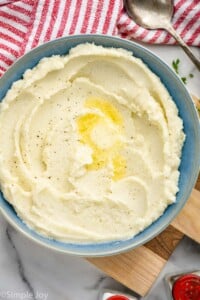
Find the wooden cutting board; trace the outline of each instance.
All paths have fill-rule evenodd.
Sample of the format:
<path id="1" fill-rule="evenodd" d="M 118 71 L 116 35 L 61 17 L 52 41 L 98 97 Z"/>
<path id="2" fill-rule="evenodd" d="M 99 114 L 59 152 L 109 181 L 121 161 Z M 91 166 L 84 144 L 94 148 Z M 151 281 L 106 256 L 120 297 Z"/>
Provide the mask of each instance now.
<path id="1" fill-rule="evenodd" d="M 146 295 L 149 290 L 172 253 L 178 244 L 185 235 L 200 243 L 200 175 L 196 185 L 196 186 L 185 206 L 175 220 L 158 236 L 144 245 L 129 252 L 109 257 L 95 258 L 88 258 L 89 263 L 90 262 L 106 273 L 132 290 L 142 296 Z"/>

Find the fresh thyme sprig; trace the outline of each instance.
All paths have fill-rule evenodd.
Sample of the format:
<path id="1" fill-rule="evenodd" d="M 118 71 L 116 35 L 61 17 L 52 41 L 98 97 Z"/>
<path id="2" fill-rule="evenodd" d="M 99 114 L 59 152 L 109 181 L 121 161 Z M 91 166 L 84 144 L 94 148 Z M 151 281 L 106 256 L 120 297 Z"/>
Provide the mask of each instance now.
<path id="1" fill-rule="evenodd" d="M 180 59 L 178 58 L 172 61 L 172 66 L 177 75 L 180 75 L 179 69 L 180 65 Z M 191 73 L 187 76 L 184 76 L 180 77 L 183 83 L 186 84 L 187 84 L 188 78 L 193 78 L 194 76 L 195 75 Z"/>
<path id="2" fill-rule="evenodd" d="M 180 59 L 177 59 L 172 61 L 172 66 L 176 73 L 179 74 L 179 67 Z"/>

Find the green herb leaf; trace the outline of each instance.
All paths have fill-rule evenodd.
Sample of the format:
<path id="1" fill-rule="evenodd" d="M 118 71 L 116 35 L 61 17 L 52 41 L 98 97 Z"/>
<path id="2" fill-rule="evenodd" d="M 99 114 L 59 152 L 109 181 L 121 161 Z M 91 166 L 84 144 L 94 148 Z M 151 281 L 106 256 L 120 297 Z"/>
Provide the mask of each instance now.
<path id="1" fill-rule="evenodd" d="M 179 66 L 180 60 L 178 59 L 172 61 L 172 66 L 176 73 L 179 74 Z"/>
<path id="2" fill-rule="evenodd" d="M 181 77 L 182 82 L 185 84 L 187 84 L 187 78 L 185 77 Z"/>
<path id="3" fill-rule="evenodd" d="M 189 76 L 191 78 L 195 77 L 194 76 L 194 74 L 190 73 Z"/>

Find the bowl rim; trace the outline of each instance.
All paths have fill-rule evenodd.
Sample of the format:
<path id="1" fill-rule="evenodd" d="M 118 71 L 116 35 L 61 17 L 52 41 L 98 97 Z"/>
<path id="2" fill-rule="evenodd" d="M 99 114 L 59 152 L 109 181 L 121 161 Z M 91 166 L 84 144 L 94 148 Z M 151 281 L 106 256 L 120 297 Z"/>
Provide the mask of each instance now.
<path id="1" fill-rule="evenodd" d="M 59 244 L 56 245 L 47 243 L 47 242 L 52 240 L 49 238 L 44 236 L 34 230 L 32 231 L 38 235 L 38 237 L 32 234 L 23 228 L 18 224 L 14 220 L 9 214 L 2 206 L 0 202 L 0 211 L 5 218 L 16 230 L 20 232 L 30 240 L 35 242 L 39 245 L 43 246 L 46 248 L 59 252 L 75 256 L 84 257 L 96 257 L 109 256 L 118 254 L 126 252 L 143 245 L 158 235 L 167 228 L 167 227 L 181 210 L 186 203 L 191 193 L 194 186 L 193 184 L 184 195 L 183 201 L 181 200 L 178 207 L 170 212 L 170 216 L 168 221 L 161 224 L 151 233 L 146 237 L 142 237 L 136 245 L 132 242 L 129 246 L 123 246 L 119 248 L 99 252 L 91 251 L 87 253 L 85 251 L 84 253 L 64 248 L 61 248 Z M 128 46 L 136 48 L 139 50 L 141 50 L 158 61 L 176 80 L 179 80 L 179 83 L 185 91 L 185 93 L 190 100 L 191 104 L 196 112 L 196 116 L 198 121 L 198 116 L 196 108 L 193 102 L 189 93 L 183 83 L 180 79 L 170 67 L 167 63 L 166 63 L 154 53 L 150 50 L 146 48 L 142 45 L 135 42 L 118 37 L 114 36 L 99 34 L 77 34 L 77 35 L 61 37 L 47 42 L 40 45 L 32 49 L 21 57 L 16 60 L 0 79 L 0 84 L 3 79 L 11 74 L 13 69 L 17 67 L 25 57 L 30 56 L 39 50 L 58 41 L 62 41 L 61 40 L 69 42 L 74 39 L 81 39 L 79 44 L 86 43 L 92 43 L 91 41 L 87 41 L 87 39 L 96 38 L 100 40 L 101 39 L 123 43 L 125 50 L 127 45 Z M 193 179 L 194 185 L 197 180 L 200 167 L 200 155 L 197 163 L 197 167 L 193 175 Z M 198 139 L 199 148 L 200 150 L 200 119 L 199 122 L 198 130 L 199 141 Z M 31 229 L 23 221 L 20 217 L 22 223 L 29 229 Z M 62 242 L 65 246 L 71 242 Z M 97 244 L 101 245 L 103 243 L 96 243 L 96 242 L 92 244 L 98 245 Z M 146 229 L 151 226 L 151 224 L 141 232 L 142 233 Z M 57 242 L 61 241 L 55 239 L 51 239 L 53 240 Z M 121 240 L 115 242 L 122 242 L 127 240 Z M 108 241 L 104 243 L 111 243 L 113 241 Z M 80 243 L 72 243 L 74 244 L 81 245 Z M 4 197 L 2 198 L 9 203 Z M 83 38 L 86 41 L 81 41 Z M 162 214 L 158 219 L 163 216 Z M 92 42 L 96 44 L 96 41 Z M 133 240 L 133 237 L 129 238 Z M 87 245 L 84 242 L 83 245 Z M 42 240 L 39 238 L 41 236 Z M 114 48 L 117 48 L 115 45 Z M 123 48 L 120 46 L 119 48 Z M 7 88 L 6 94 L 8 90 Z"/>

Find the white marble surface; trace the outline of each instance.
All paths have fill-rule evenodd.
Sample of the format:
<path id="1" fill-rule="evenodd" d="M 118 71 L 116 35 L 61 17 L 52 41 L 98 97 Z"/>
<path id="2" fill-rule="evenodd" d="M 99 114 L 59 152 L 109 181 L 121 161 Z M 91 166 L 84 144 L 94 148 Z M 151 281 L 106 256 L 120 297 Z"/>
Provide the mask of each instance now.
<path id="1" fill-rule="evenodd" d="M 70 300 L 95 300 L 99 299 L 99 293 L 105 288 L 125 290 L 125 288 L 101 272 L 83 259 L 57 253 L 37 245 L 17 232 L 0 216 L 0 300 L 9 299 L 27 299 Z M 168 273 L 185 269 L 200 268 L 200 246 L 186 238 L 181 243 L 172 256 L 147 297 L 144 298 L 147 300 L 167 300 L 163 280 L 164 276 Z M 171 66 L 172 60 L 180 58 L 180 75 L 186 77 L 193 72 L 194 77 L 188 79 L 187 88 L 194 94 L 200 97 L 200 74 L 195 68 L 179 47 L 171 46 L 148 46 L 148 48 L 159 56 Z M 200 57 L 200 52 L 197 48 L 193 51 Z"/>

